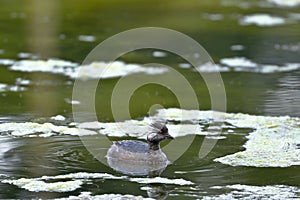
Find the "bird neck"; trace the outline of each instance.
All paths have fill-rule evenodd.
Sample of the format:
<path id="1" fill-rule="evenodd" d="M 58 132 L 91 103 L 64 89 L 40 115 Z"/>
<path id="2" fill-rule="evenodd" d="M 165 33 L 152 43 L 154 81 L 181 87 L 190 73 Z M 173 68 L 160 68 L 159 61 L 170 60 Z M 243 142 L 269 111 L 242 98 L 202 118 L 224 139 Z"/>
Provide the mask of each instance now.
<path id="1" fill-rule="evenodd" d="M 149 142 L 148 140 L 149 147 L 149 151 L 156 151 L 160 149 L 160 147 L 159 142 L 155 143 L 157 142 Z"/>

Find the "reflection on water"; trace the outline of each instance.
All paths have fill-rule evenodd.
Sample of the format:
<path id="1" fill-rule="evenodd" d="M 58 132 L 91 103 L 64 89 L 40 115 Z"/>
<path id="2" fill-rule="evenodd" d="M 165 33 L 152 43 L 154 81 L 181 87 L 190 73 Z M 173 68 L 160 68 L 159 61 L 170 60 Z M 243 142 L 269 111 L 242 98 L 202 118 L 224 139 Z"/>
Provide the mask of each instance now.
<path id="1" fill-rule="evenodd" d="M 125 174 L 130 175 L 138 176 L 147 175 L 151 177 L 154 176 L 158 176 L 164 171 L 168 164 L 167 162 L 157 163 L 149 163 L 145 162 L 131 161 L 116 159 L 108 157 L 107 156 L 107 161 L 110 167 L 117 171 Z"/>
<path id="2" fill-rule="evenodd" d="M 147 186 L 141 188 L 142 190 L 146 190 L 147 191 L 147 195 L 152 198 L 157 199 L 158 199 L 162 200 L 167 198 L 170 191 L 168 191 L 168 188 L 164 185 L 162 185 L 160 186 L 147 187 Z"/>
<path id="3" fill-rule="evenodd" d="M 277 88 L 272 90 L 268 91 L 266 100 L 265 105 L 264 111 L 271 114 L 276 115 L 277 113 L 281 113 L 283 115 L 287 115 L 291 116 L 300 117 L 300 72 L 295 72 L 297 73 L 291 73 L 287 74 L 284 76 L 280 77 L 277 81 Z"/>
<path id="4" fill-rule="evenodd" d="M 47 1 L 43 2 L 36 0 L 28 0 L 28 16 L 26 19 L 26 25 L 27 43 L 28 47 L 27 48 L 31 53 L 36 54 L 42 57 L 49 57 L 56 54 L 54 53 L 58 51 L 58 40 L 52 40 L 57 34 L 59 24 L 58 23 L 58 17 L 59 19 L 58 10 L 59 6 L 57 4 L 60 2 L 56 1 Z M 42 95 L 38 93 L 34 93 L 26 99 L 27 102 L 33 110 L 38 110 L 44 114 L 51 113 L 56 110 L 58 113 L 58 108 L 57 103 L 50 99 L 55 99 L 56 93 L 50 93 Z M 34 74 L 30 74 L 30 79 L 34 82 L 40 78 Z M 47 106 L 42 106 L 44 102 L 48 102 Z"/>

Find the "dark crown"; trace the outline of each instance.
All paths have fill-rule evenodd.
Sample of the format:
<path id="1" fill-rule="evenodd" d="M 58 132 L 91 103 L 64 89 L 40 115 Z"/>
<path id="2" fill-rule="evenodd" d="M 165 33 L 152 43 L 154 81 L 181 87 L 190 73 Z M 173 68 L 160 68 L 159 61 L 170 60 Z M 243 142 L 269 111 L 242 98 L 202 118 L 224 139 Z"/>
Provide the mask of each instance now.
<path id="1" fill-rule="evenodd" d="M 161 134 L 168 133 L 168 129 L 164 123 L 159 122 L 155 122 L 151 124 L 152 129 L 153 127 L 153 132 L 155 132 Z"/>

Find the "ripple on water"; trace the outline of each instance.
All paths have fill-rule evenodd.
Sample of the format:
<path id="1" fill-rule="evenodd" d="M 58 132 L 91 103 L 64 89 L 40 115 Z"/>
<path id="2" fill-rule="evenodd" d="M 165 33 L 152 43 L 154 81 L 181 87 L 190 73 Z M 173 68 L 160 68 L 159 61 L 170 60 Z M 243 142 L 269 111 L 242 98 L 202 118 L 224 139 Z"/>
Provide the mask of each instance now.
<path id="1" fill-rule="evenodd" d="M 281 77 L 277 78 L 277 85 L 276 89 L 272 90 L 269 91 L 265 98 L 266 98 L 266 102 L 267 102 L 264 107 L 264 112 L 272 114 L 279 113 L 285 114 L 288 115 L 292 113 L 295 115 L 300 112 L 300 95 L 299 91 L 300 85 L 300 73 L 294 73 Z"/>

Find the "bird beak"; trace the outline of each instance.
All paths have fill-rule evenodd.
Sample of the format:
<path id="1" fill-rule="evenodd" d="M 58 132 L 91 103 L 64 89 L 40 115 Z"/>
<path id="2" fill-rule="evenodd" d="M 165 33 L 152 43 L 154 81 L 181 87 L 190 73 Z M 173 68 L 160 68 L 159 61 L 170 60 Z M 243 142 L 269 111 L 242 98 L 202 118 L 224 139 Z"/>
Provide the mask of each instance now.
<path id="1" fill-rule="evenodd" d="M 172 139 L 171 140 L 175 139 L 175 138 L 168 134 L 169 135 L 166 135 L 167 140 L 168 139 Z"/>

